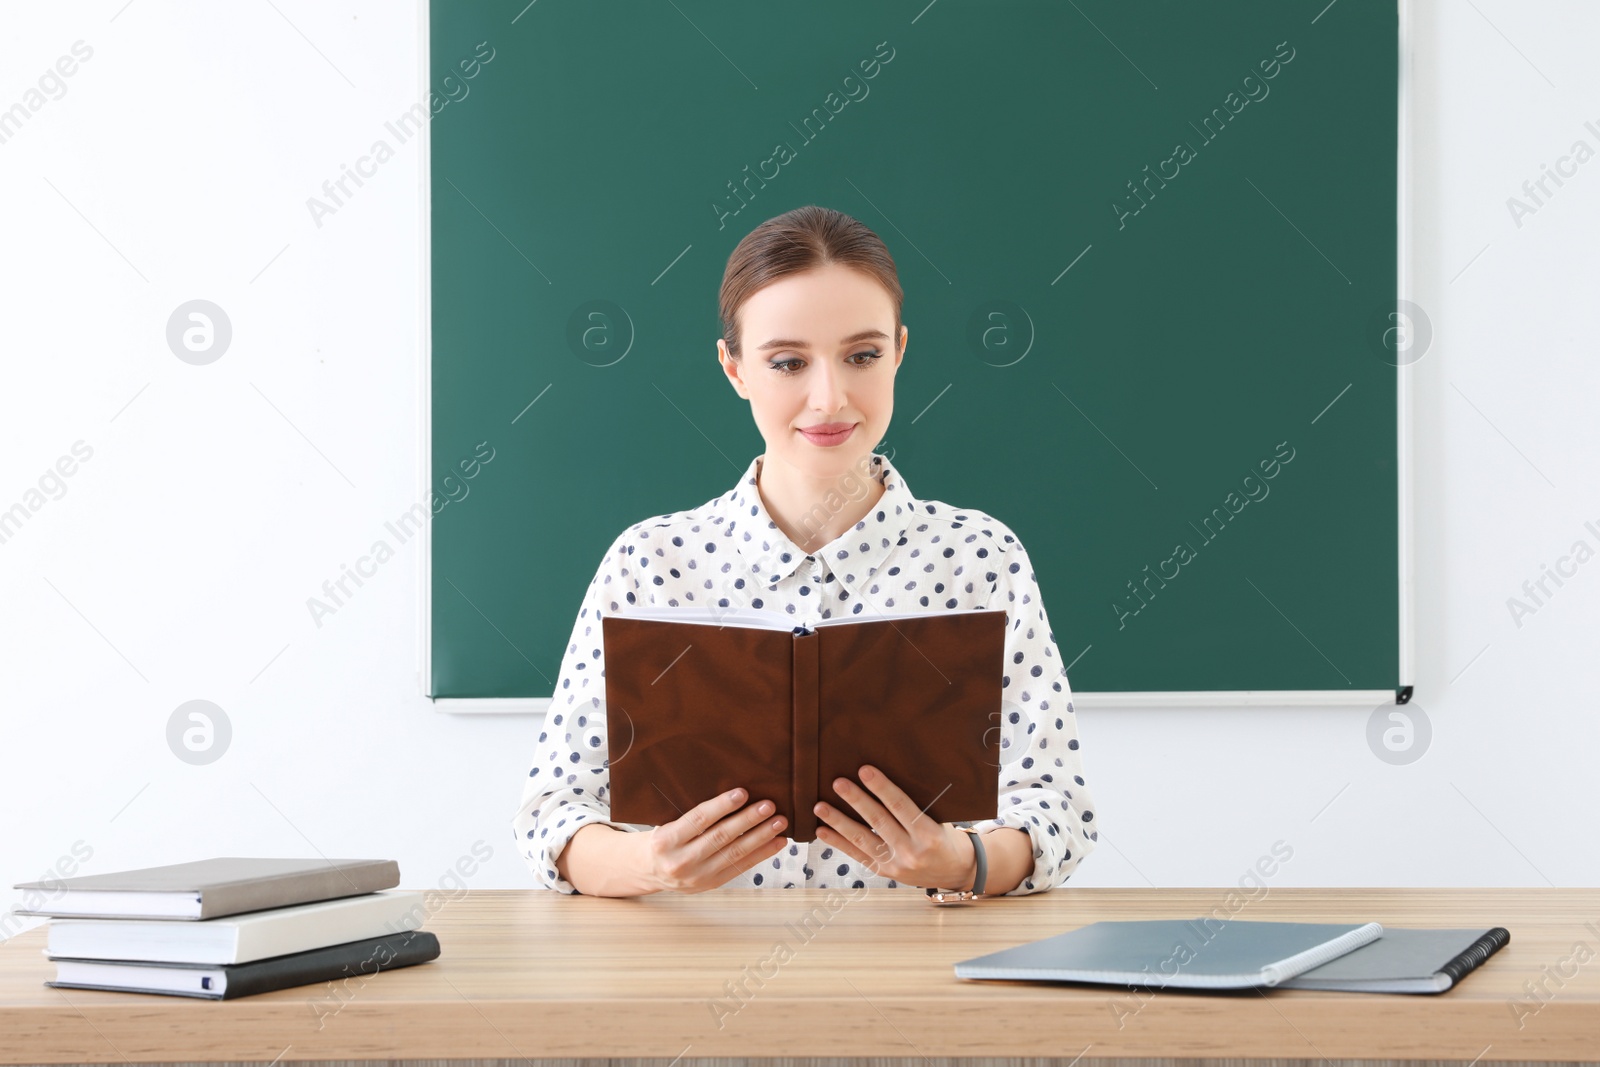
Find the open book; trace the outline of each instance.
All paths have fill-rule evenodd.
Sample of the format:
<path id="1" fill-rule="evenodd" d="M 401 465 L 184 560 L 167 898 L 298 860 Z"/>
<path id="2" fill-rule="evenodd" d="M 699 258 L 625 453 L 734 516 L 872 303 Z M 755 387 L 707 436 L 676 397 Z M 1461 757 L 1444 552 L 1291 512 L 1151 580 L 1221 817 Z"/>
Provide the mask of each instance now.
<path id="1" fill-rule="evenodd" d="M 977 821 L 998 814 L 1003 660 L 1007 613 L 1003 610 L 850 616 L 822 620 L 810 628 L 772 612 L 683 606 L 644 609 L 603 617 L 611 818 L 617 822 L 660 825 L 678 818 L 694 806 L 737 786 L 747 789 L 748 803 L 770 798 L 787 822 L 784 834 L 797 841 L 814 840 L 819 821 L 812 808 L 821 799 L 858 821 L 866 822 L 830 785 L 839 776 L 860 783 L 859 767 L 867 762 L 880 770 L 935 822 Z"/>

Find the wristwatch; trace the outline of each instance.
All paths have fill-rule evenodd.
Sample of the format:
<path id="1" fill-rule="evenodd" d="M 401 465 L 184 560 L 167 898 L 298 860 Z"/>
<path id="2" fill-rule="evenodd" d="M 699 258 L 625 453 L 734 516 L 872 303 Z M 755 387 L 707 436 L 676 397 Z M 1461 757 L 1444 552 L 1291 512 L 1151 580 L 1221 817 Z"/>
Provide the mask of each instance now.
<path id="1" fill-rule="evenodd" d="M 987 872 L 986 856 L 980 832 L 970 825 L 957 822 L 952 825 L 970 835 L 976 858 L 976 874 L 972 888 L 968 890 L 943 889 L 928 887 L 925 892 L 934 904 L 944 904 L 975 899 L 984 892 Z"/>

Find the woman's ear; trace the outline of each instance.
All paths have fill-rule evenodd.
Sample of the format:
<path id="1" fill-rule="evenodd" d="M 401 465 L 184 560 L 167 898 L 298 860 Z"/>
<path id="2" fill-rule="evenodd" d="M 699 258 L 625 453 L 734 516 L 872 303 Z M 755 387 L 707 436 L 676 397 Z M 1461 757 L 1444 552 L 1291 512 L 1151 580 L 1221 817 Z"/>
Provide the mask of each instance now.
<path id="1" fill-rule="evenodd" d="M 740 365 L 738 361 L 733 360 L 726 347 L 725 339 L 719 338 L 717 343 L 719 364 L 735 390 L 741 398 L 749 400 L 740 372 Z"/>

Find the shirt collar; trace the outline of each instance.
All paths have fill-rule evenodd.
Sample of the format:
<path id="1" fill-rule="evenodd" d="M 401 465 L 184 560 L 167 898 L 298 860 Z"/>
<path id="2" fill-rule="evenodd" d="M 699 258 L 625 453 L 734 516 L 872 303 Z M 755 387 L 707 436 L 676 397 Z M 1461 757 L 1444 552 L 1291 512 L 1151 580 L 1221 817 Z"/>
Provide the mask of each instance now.
<path id="1" fill-rule="evenodd" d="M 839 490 L 820 502 L 824 509 L 848 507 L 854 487 L 871 477 L 885 487 L 874 507 L 854 526 L 812 554 L 838 576 L 853 575 L 856 583 L 871 576 L 904 537 L 913 520 L 915 501 L 901 475 L 886 456 L 872 452 L 864 476 L 857 467 L 841 481 Z M 731 491 L 723 499 L 724 513 L 747 572 L 763 585 L 775 585 L 791 576 L 805 563 L 808 554 L 793 543 L 772 520 L 759 493 L 757 482 L 764 456 L 757 456 Z"/>

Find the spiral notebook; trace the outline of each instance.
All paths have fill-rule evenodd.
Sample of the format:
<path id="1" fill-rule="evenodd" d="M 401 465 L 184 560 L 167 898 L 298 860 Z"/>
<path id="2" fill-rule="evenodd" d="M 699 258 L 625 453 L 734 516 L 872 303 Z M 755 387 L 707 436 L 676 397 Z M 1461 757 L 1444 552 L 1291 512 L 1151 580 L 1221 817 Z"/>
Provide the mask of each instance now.
<path id="1" fill-rule="evenodd" d="M 1449 990 L 1511 940 L 1509 930 L 1499 926 L 1488 928 L 1423 929 L 1386 927 L 1380 939 L 1281 983 L 1283 988 L 1360 992 L 1433 994 Z"/>
<path id="2" fill-rule="evenodd" d="M 1040 940 L 955 963 L 955 975 L 965 979 L 1040 980 L 1151 988 L 1236 989 L 1270 987 L 1377 940 L 1384 930 L 1376 921 L 1363 924 L 1222 920 L 1207 916 L 1180 920 L 1100 921 Z"/>

